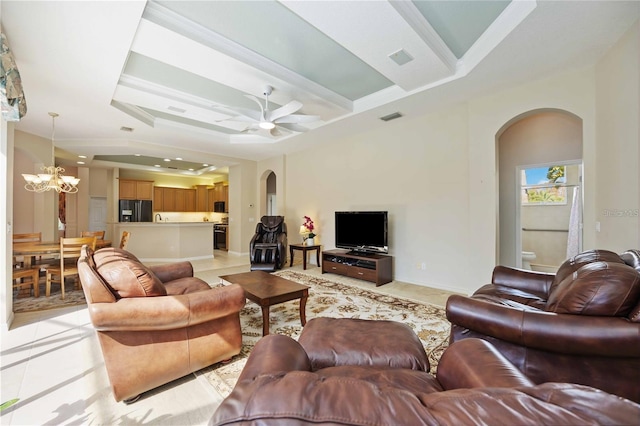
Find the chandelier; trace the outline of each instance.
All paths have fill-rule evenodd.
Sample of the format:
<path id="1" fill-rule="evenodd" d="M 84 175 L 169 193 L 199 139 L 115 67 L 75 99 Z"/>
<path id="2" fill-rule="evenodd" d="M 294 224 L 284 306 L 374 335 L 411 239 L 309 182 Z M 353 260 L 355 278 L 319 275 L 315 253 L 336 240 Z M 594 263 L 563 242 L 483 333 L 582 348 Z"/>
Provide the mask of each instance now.
<path id="1" fill-rule="evenodd" d="M 54 143 L 55 129 L 55 119 L 59 114 L 52 112 L 47 113 L 52 117 L 52 166 L 43 166 L 41 170 L 44 172 L 36 175 L 28 174 L 21 174 L 26 182 L 25 189 L 32 192 L 40 193 L 53 190 L 59 193 L 63 192 L 68 193 L 75 193 L 79 190 L 76 186 L 81 180 L 73 176 L 64 176 L 65 168 L 55 166 L 55 147 Z"/>

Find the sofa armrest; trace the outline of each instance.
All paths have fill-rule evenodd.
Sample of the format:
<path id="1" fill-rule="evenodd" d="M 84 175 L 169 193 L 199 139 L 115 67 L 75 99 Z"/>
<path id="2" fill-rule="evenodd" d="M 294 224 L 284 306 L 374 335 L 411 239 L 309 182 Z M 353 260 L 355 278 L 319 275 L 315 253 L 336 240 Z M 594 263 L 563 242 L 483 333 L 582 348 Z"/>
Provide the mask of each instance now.
<path id="1" fill-rule="evenodd" d="M 238 284 L 180 295 L 148 297 L 123 298 L 114 303 L 91 303 L 88 307 L 93 325 L 97 331 L 129 331 L 162 330 L 181 328 L 221 318 L 239 312 L 246 302 L 244 291 Z"/>
<path id="2" fill-rule="evenodd" d="M 522 346 L 551 352 L 586 356 L 590 355 L 612 357 L 640 357 L 640 347 L 637 343 L 640 332 L 640 323 L 634 323 L 623 317 L 608 317 L 581 315 L 559 314 L 544 311 L 523 309 L 500 305 L 459 295 L 451 295 L 447 301 L 446 316 L 453 326 L 459 326 L 479 333 Z"/>
<path id="3" fill-rule="evenodd" d="M 545 299 L 547 298 L 551 284 L 555 276 L 555 274 L 525 270 L 503 266 L 496 266 L 493 271 L 492 280 L 492 284 L 500 285 L 517 289 L 534 294 Z"/>
<path id="4" fill-rule="evenodd" d="M 445 390 L 464 388 L 503 387 L 518 387 L 535 386 L 532 382 L 488 342 L 475 338 L 469 338 L 454 343 L 445 350 L 439 362 L 437 372 L 437 380 Z"/>
<path id="5" fill-rule="evenodd" d="M 165 283 L 171 281 L 182 278 L 191 277 L 193 276 L 193 268 L 192 264 L 188 261 L 181 261 L 183 262 L 178 262 L 166 264 L 151 266 L 149 268 L 158 278 L 161 282 Z"/>
<path id="6" fill-rule="evenodd" d="M 239 377 L 238 382 L 245 380 L 252 380 L 259 375 L 293 371 L 311 371 L 311 364 L 306 353 L 300 344 L 289 336 L 273 334 L 275 335 L 268 335 L 260 339 L 251 352 L 246 364 Z"/>

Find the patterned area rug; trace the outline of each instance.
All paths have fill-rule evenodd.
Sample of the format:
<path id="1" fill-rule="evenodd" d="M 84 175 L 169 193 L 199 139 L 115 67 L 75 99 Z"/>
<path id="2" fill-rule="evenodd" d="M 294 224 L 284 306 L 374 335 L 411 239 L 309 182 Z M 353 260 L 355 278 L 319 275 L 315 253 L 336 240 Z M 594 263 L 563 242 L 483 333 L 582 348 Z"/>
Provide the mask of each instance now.
<path id="1" fill-rule="evenodd" d="M 51 295 L 48 297 L 45 296 L 45 285 L 40 283 L 40 296 L 36 298 L 32 296 L 23 297 L 16 291 L 14 291 L 13 302 L 14 312 L 25 312 L 38 311 L 59 308 L 77 305 L 85 305 L 86 301 L 82 290 L 75 290 L 74 284 L 69 282 L 65 287 L 65 299 L 62 298 L 60 289 L 58 285 L 52 286 Z"/>
<path id="2" fill-rule="evenodd" d="M 450 325 L 445 316 L 445 310 L 439 307 L 381 294 L 323 278 L 292 271 L 278 271 L 276 275 L 302 284 L 310 286 L 306 309 L 307 321 L 316 317 L 351 318 L 398 321 L 411 326 L 423 343 L 431 365 L 431 372 L 435 373 L 439 358 L 448 344 Z M 218 392 L 225 398 L 232 390 L 251 350 L 262 336 L 262 319 L 260 306 L 248 301 L 241 313 L 241 322 L 243 333 L 243 346 L 240 354 L 236 356 L 227 364 L 217 364 L 199 371 L 197 375 L 203 377 Z M 270 333 L 287 335 L 297 340 L 302 330 L 299 314 L 299 299 L 273 306 L 270 310 Z"/>

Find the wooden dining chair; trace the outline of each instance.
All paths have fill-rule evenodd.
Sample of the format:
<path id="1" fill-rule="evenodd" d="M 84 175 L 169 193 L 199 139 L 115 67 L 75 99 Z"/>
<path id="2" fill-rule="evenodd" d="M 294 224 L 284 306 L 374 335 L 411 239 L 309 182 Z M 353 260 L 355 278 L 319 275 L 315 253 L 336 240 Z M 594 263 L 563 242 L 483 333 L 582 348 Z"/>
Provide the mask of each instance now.
<path id="1" fill-rule="evenodd" d="M 36 232 L 34 233 L 27 233 L 13 234 L 13 243 L 34 242 L 42 242 L 42 232 Z M 25 266 L 21 256 L 15 257 L 14 255 L 13 260 L 13 268 Z"/>
<path id="2" fill-rule="evenodd" d="M 127 246 L 130 234 L 131 233 L 127 231 L 123 231 L 120 242 L 119 248 L 124 250 L 126 247 Z"/>
<path id="3" fill-rule="evenodd" d="M 13 283 L 13 287 L 19 289 L 19 293 L 26 286 L 30 296 L 30 290 L 28 287 L 33 287 L 33 293 L 34 297 L 39 297 L 39 281 L 40 267 L 32 267 L 30 268 L 14 268 L 12 275 Z"/>
<path id="4" fill-rule="evenodd" d="M 46 279 L 45 296 L 50 296 L 51 283 L 59 283 L 61 288 L 62 300 L 65 296 L 65 278 L 74 276 L 76 288 L 79 288 L 77 261 L 80 256 L 82 246 L 87 245 L 93 250 L 95 250 L 96 242 L 96 236 L 90 237 L 68 238 L 60 238 L 60 261 L 58 265 L 53 265 L 46 267 Z"/>
<path id="5" fill-rule="evenodd" d="M 101 231 L 82 231 L 81 233 L 81 237 L 90 237 L 94 236 L 98 239 L 103 240 L 105 235 L 105 231 L 103 230 Z"/>

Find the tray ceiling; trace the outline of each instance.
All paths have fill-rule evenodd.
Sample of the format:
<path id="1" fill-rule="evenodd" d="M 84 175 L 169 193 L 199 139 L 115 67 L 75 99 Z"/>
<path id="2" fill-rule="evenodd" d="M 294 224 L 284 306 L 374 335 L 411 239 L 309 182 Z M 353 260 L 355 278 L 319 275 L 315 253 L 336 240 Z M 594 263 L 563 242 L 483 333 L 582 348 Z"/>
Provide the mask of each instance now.
<path id="1" fill-rule="evenodd" d="M 2 24 L 22 76 L 29 113 L 15 128 L 48 138 L 50 133 L 47 111 L 59 112 L 55 135 L 61 161 L 71 162 L 74 155 L 82 154 L 99 164 L 130 164 L 143 167 L 137 154 L 150 160 L 181 157 L 187 162 L 223 168 L 245 159 L 257 160 L 303 148 L 325 126 L 337 129 L 370 114 L 372 120 L 415 104 L 416 97 L 428 98 L 430 89 L 442 88 L 461 98 L 459 80 L 473 80 L 476 68 L 484 66 L 487 87 L 498 82 L 503 69 L 519 65 L 524 79 L 532 71 L 529 63 L 507 64 L 510 52 L 523 46 L 520 35 L 542 30 L 565 31 L 568 43 L 557 56 L 567 61 L 587 51 L 593 56 L 580 59 L 586 64 L 615 40 L 639 16 L 635 2 L 617 2 L 609 7 L 598 2 L 582 6 L 576 2 L 494 1 L 172 1 L 32 2 L 2 1 Z M 246 132 L 247 123 L 233 121 L 237 108 L 259 108 L 246 94 L 262 98 L 265 84 L 275 88 L 269 99 L 270 110 L 296 99 L 304 105 L 298 113 L 321 116 L 319 121 L 305 124 L 309 131 L 273 137 L 264 132 Z M 530 49 L 531 61 L 540 61 L 548 44 Z M 580 26 L 601 30 L 598 39 L 580 33 Z M 555 64 L 546 64 L 543 71 L 551 71 Z M 578 6 L 588 11 L 577 16 Z M 542 32 L 540 39 L 552 37 Z"/>

